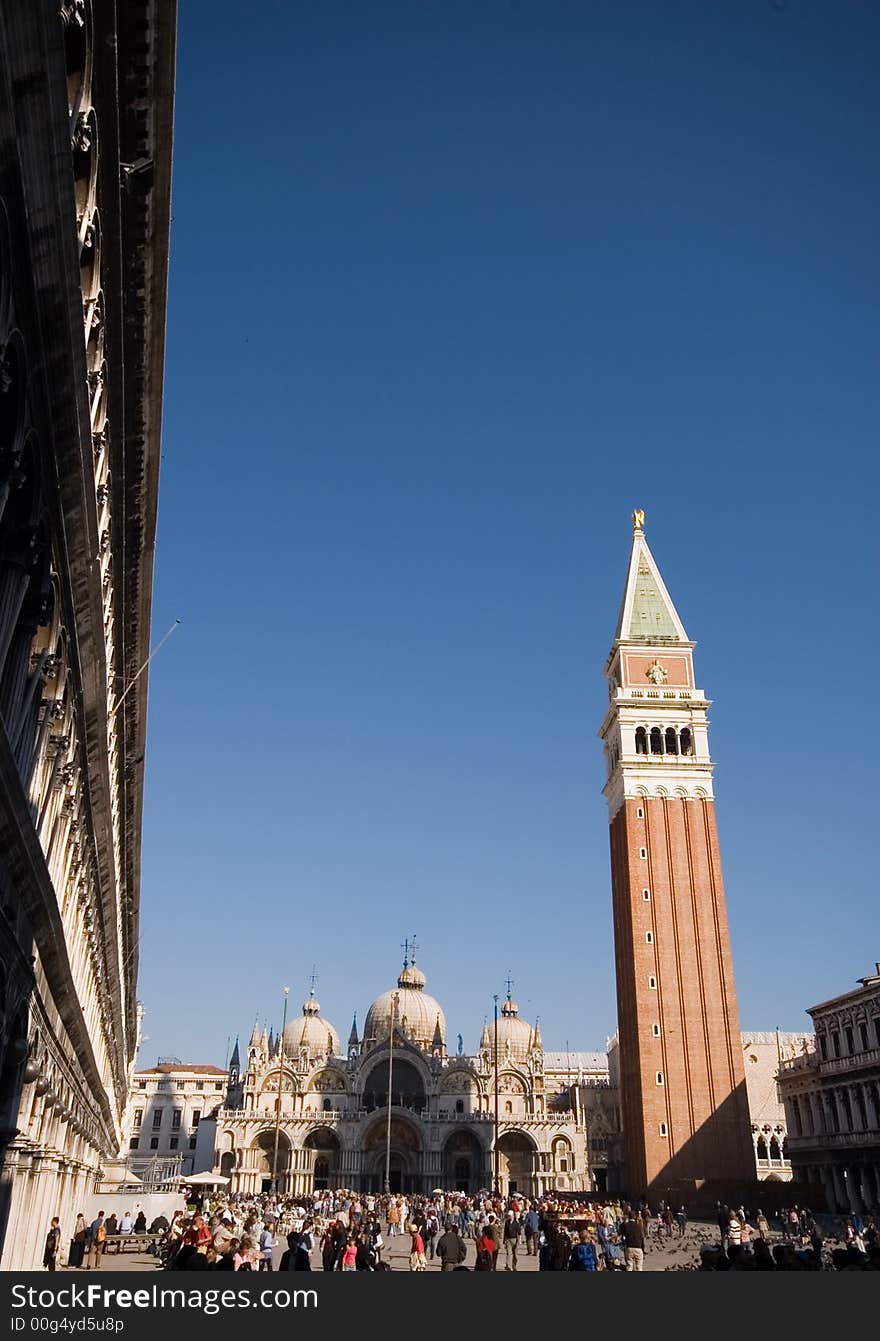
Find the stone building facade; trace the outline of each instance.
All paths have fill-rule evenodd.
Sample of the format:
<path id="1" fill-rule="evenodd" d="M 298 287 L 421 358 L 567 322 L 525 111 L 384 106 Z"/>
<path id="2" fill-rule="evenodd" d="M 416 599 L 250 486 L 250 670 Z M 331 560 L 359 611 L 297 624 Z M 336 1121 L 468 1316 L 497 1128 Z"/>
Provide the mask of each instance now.
<path id="1" fill-rule="evenodd" d="M 50 1216 L 70 1225 L 101 1164 L 119 1153 L 138 1027 L 136 1002 L 142 790 L 146 721 L 146 675 L 138 676 L 148 653 L 159 456 L 168 246 L 175 13 L 173 0 L 122 5 L 108 0 L 9 0 L 0 7 L 0 1163 L 0 1260 L 5 1269 L 38 1266 Z"/>
<path id="2" fill-rule="evenodd" d="M 548 1094 L 545 1056 L 539 1029 L 522 1019 L 511 996 L 503 1003 L 498 1024 L 497 1057 L 494 1023 L 485 1027 L 475 1056 L 447 1052 L 445 1016 L 438 1002 L 426 992 L 424 974 L 407 960 L 395 986 L 371 1003 L 361 1035 L 354 1023 L 345 1049 L 312 995 L 277 1039 L 254 1028 L 243 1064 L 234 1052 L 227 1103 L 217 1116 L 216 1168 L 230 1179 L 232 1191 L 255 1192 L 271 1189 L 276 1174 L 280 1190 L 303 1193 L 329 1186 L 376 1192 L 384 1189 L 387 1146 L 390 1132 L 389 1182 L 393 1191 L 422 1192 L 438 1188 L 473 1192 L 494 1186 L 496 1074 L 498 1093 L 498 1179 L 501 1190 L 537 1194 L 555 1188 L 593 1188 L 584 1125 L 568 1107 L 557 1107 L 558 1087 Z"/>
<path id="3" fill-rule="evenodd" d="M 880 1211 L 880 962 L 875 973 L 859 980 L 858 988 L 808 1009 L 815 1028 L 815 1045 L 782 1060 L 779 1072 L 779 1090 L 785 1110 L 792 1163 L 796 1178 L 823 1187 L 828 1207 L 842 1211 Z"/>
<path id="4" fill-rule="evenodd" d="M 755 1177 L 740 1033 L 714 805 L 706 697 L 695 678 L 692 647 L 645 539 L 642 512 L 636 513 L 627 581 L 613 645 L 605 667 L 610 703 L 600 730 L 606 758 L 620 1054 L 620 1079 L 627 1190 L 633 1196 L 652 1189 L 693 1188 L 707 1180 L 735 1185 Z"/>
<path id="5" fill-rule="evenodd" d="M 183 1176 L 204 1172 L 213 1168 L 215 1144 L 215 1113 L 224 1103 L 228 1085 L 228 1072 L 210 1065 L 158 1061 L 156 1066 L 136 1071 L 133 1077 L 126 1119 L 126 1165 L 145 1182 L 157 1183 L 179 1174 Z"/>
<path id="6" fill-rule="evenodd" d="M 786 1115 L 779 1093 L 777 1077 L 781 1063 L 785 1059 L 800 1055 L 812 1046 L 812 1035 L 794 1032 L 779 1032 L 745 1031 L 742 1035 L 743 1055 L 756 1174 L 760 1181 L 792 1181 L 793 1173 L 788 1143 L 788 1133 Z"/>

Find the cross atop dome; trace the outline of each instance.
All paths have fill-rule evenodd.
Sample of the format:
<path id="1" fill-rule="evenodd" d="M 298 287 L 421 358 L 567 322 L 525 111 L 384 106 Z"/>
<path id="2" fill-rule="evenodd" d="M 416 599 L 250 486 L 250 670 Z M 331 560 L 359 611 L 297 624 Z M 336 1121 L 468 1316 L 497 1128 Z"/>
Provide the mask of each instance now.
<path id="1" fill-rule="evenodd" d="M 507 999 L 509 1002 L 512 998 L 512 990 L 514 983 L 509 969 L 506 981 L 507 993 Z"/>
<path id="2" fill-rule="evenodd" d="M 405 969 L 416 962 L 416 952 L 417 946 L 416 935 L 414 932 L 411 938 L 407 937 L 400 947 L 404 950 L 404 959 L 403 968 Z"/>

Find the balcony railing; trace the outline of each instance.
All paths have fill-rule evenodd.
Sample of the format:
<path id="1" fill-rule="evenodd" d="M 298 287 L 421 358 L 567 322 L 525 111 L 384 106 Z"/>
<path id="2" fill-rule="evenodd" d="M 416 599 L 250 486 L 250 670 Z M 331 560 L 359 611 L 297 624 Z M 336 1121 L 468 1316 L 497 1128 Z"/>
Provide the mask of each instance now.
<path id="1" fill-rule="evenodd" d="M 826 1060 L 820 1060 L 819 1069 L 821 1074 L 835 1074 L 875 1067 L 880 1067 L 880 1048 L 874 1048 L 844 1057 L 830 1058 Z"/>
<path id="2" fill-rule="evenodd" d="M 809 1135 L 793 1136 L 789 1134 L 787 1140 L 790 1149 L 800 1151 L 808 1148 L 825 1149 L 844 1149 L 852 1147 L 872 1146 L 880 1147 L 880 1129 L 837 1133 L 817 1133 Z"/>

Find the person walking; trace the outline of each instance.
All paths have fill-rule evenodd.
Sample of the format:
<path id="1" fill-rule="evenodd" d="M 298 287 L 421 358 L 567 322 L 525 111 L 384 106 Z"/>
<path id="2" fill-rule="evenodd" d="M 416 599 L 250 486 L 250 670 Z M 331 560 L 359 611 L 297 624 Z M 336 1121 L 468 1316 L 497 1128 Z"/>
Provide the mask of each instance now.
<path id="1" fill-rule="evenodd" d="M 467 1247 L 459 1231 L 455 1226 L 453 1220 L 448 1220 L 446 1226 L 445 1231 L 438 1241 L 436 1247 L 436 1254 L 441 1262 L 441 1271 L 452 1271 L 465 1262 L 467 1254 Z"/>
<path id="2" fill-rule="evenodd" d="M 628 1207 L 621 1228 L 621 1238 L 624 1245 L 625 1262 L 627 1271 L 644 1271 L 644 1260 L 645 1238 L 640 1218 L 636 1217 L 632 1212 Z"/>
<path id="3" fill-rule="evenodd" d="M 43 1257 L 43 1266 L 49 1271 L 55 1272 L 61 1236 L 58 1217 L 52 1217 L 50 1228 L 46 1238 Z"/>
<path id="4" fill-rule="evenodd" d="M 104 1211 L 100 1210 L 96 1218 L 89 1226 L 87 1241 L 87 1269 L 100 1269 L 102 1256 L 107 1235 L 104 1219 Z"/>
<path id="5" fill-rule="evenodd" d="M 523 1222 L 527 1255 L 537 1255 L 538 1247 L 538 1237 L 540 1229 L 540 1215 L 533 1204 L 527 1212 Z"/>
<path id="6" fill-rule="evenodd" d="M 409 1227 L 411 1238 L 411 1247 L 409 1267 L 411 1271 L 426 1271 L 427 1264 L 424 1241 L 417 1226 L 413 1223 Z"/>
<path id="7" fill-rule="evenodd" d="M 271 1272 L 274 1270 L 273 1261 L 273 1253 L 275 1238 L 271 1221 L 266 1220 L 258 1241 L 260 1256 L 259 1270 Z"/>
<path id="8" fill-rule="evenodd" d="M 493 1242 L 493 1264 L 492 1269 L 497 1271 L 497 1262 L 503 1240 L 503 1236 L 501 1227 L 494 1212 L 489 1212 L 487 1219 L 487 1223 L 486 1232 Z"/>
<path id="9" fill-rule="evenodd" d="M 682 1205 L 679 1209 L 676 1215 L 676 1220 L 678 1228 L 678 1237 L 684 1237 L 687 1226 L 687 1215 L 686 1208 Z"/>
<path id="10" fill-rule="evenodd" d="M 506 1217 L 503 1230 L 503 1242 L 506 1259 L 505 1271 L 517 1271 L 517 1255 L 521 1229 L 520 1220 L 514 1211 L 509 1210 Z"/>

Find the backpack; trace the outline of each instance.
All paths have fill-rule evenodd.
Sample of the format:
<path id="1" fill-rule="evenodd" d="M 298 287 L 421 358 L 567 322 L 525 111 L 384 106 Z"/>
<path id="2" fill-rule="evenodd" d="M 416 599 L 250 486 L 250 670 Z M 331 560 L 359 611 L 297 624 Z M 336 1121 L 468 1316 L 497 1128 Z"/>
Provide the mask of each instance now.
<path id="1" fill-rule="evenodd" d="M 572 1251 L 569 1270 L 591 1271 L 595 1266 L 595 1251 L 592 1244 L 587 1243 L 578 1243 Z"/>
<path id="2" fill-rule="evenodd" d="M 106 1226 L 103 1223 L 98 1226 L 95 1237 L 97 1243 L 102 1243 L 106 1240 L 107 1234 Z"/>
<path id="3" fill-rule="evenodd" d="M 485 1270 L 491 1269 L 492 1263 L 492 1254 L 486 1249 L 482 1248 L 478 1250 L 476 1257 L 477 1268 Z"/>

